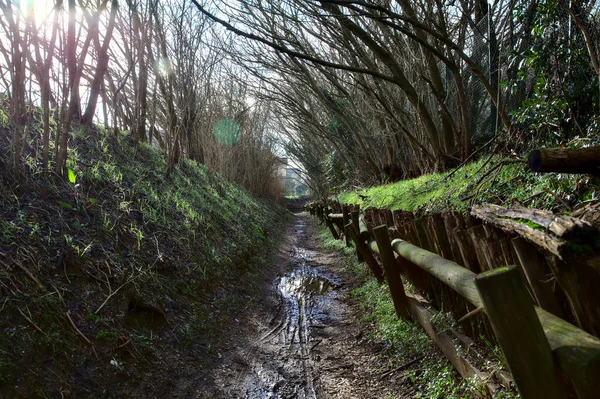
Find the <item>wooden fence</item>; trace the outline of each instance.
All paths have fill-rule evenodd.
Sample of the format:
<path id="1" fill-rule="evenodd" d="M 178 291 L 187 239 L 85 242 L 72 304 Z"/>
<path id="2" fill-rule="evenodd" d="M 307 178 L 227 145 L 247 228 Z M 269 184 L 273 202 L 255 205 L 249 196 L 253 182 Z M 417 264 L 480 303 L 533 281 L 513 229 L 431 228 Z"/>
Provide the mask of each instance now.
<path id="1" fill-rule="evenodd" d="M 379 282 L 387 280 L 398 318 L 416 320 L 440 348 L 462 376 L 467 378 L 477 376 L 486 383 L 488 393 L 493 396 L 498 388 L 489 375 L 473 366 L 460 350 L 460 346 L 470 349 L 474 338 L 484 335 L 496 340 L 500 346 L 517 388 L 523 398 L 562 398 L 575 395 L 580 398 L 597 398 L 600 394 L 600 341 L 596 336 L 600 330 L 599 306 L 600 290 L 600 273 L 597 260 L 598 232 L 589 224 L 572 217 L 557 217 L 544 211 L 515 208 L 516 215 L 506 215 L 505 208 L 495 207 L 472 209 L 477 218 L 456 213 L 443 213 L 417 219 L 410 212 L 369 209 L 360 214 L 358 207 L 342 206 L 336 203 L 311 203 L 306 208 L 327 225 L 335 238 L 343 237 L 347 245 L 354 243 L 360 261 L 365 261 Z M 451 311 L 464 329 L 464 334 L 454 330 L 437 331 L 431 319 L 435 312 L 423 297 L 408 295 L 403 288 L 401 273 L 436 307 Z M 507 384 L 512 377 L 498 372 L 495 379 Z M 501 216 L 486 219 L 490 212 Z M 523 223 L 531 219 L 536 222 Z"/>

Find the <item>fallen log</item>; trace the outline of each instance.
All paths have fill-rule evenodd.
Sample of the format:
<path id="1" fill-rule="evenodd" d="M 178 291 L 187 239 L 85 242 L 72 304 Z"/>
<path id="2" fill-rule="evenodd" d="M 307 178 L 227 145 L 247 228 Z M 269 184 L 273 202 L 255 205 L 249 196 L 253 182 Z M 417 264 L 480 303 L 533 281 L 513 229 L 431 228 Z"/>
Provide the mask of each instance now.
<path id="1" fill-rule="evenodd" d="M 485 204 L 481 206 L 476 205 L 472 207 L 471 215 L 485 222 L 492 224 L 507 233 L 519 235 L 528 241 L 563 259 L 573 256 L 592 255 L 600 251 L 600 239 L 597 229 L 589 222 L 566 215 L 558 216 L 548 211 L 517 206 L 511 208 L 507 208 L 491 204 Z"/>
<path id="2" fill-rule="evenodd" d="M 600 175 L 600 146 L 575 149 L 552 148 L 554 149 L 542 148 L 531 151 L 528 157 L 528 165 L 531 170 L 541 173 L 555 172 L 560 173 L 587 174 Z"/>

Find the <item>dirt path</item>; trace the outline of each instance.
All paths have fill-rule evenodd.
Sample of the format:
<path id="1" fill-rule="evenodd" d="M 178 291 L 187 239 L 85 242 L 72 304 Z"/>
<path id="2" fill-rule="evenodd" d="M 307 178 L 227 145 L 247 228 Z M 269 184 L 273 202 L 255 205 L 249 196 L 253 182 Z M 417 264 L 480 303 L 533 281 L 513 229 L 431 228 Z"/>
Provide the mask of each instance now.
<path id="1" fill-rule="evenodd" d="M 272 281 L 263 307 L 247 318 L 248 322 L 231 338 L 228 350 L 224 351 L 222 363 L 204 380 L 212 387 L 196 385 L 196 398 L 245 398 L 249 399 L 270 398 L 297 398 L 301 399 L 330 398 L 401 398 L 401 380 L 391 376 L 381 380 L 378 376 L 387 369 L 387 360 L 380 355 L 382 349 L 364 339 L 365 331 L 360 328 L 358 308 L 348 296 L 353 287 L 352 278 L 344 270 L 340 259 L 319 249 L 314 219 L 299 214 L 292 223 L 276 258 L 280 276 Z"/>

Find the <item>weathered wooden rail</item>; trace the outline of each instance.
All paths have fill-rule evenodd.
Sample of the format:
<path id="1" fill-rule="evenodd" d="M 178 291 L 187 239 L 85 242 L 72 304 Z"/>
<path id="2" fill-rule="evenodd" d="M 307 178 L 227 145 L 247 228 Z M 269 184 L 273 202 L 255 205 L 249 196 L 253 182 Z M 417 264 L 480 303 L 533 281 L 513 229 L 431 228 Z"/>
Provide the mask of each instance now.
<path id="1" fill-rule="evenodd" d="M 473 367 L 456 349 L 452 339 L 468 344 L 469 338 L 456 332 L 438 332 L 430 321 L 431 315 L 425 302 L 405 293 L 400 274 L 404 274 L 439 306 L 458 309 L 456 300 L 445 303 L 443 298 L 453 298 L 439 286 L 440 282 L 468 302 L 463 308 L 462 322 L 479 316 L 484 326 L 493 330 L 521 396 L 525 398 L 565 398 L 567 391 L 575 391 L 579 398 L 597 398 L 600 381 L 600 339 L 563 319 L 565 313 L 571 313 L 576 323 L 592 332 L 598 326 L 584 316 L 581 302 L 572 291 L 565 290 L 570 308 L 568 312 L 559 304 L 548 285 L 542 257 L 530 242 L 535 243 L 560 262 L 574 261 L 571 240 L 575 238 L 575 249 L 587 244 L 586 255 L 579 261 L 586 267 L 595 267 L 589 251 L 596 252 L 595 230 L 590 224 L 571 218 L 558 218 L 543 211 L 533 212 L 538 225 L 546 223 L 547 239 L 536 226 L 521 225 L 509 230 L 510 223 L 521 223 L 526 209 L 508 211 L 493 207 L 486 208 L 502 215 L 482 225 L 472 218 L 462 219 L 454 214 L 434 215 L 427 219 L 416 219 L 406 212 L 391 212 L 387 210 L 365 210 L 365 217 L 344 207 L 341 213 L 334 213 L 324 204 L 311 204 L 307 209 L 335 230 L 334 224 L 346 238 L 351 237 L 359 253 L 379 281 L 387 280 L 398 317 L 405 319 L 413 318 L 420 324 L 464 377 L 480 376 L 485 382 L 492 397 L 497 387 L 489 381 L 489 376 Z M 502 229 L 517 233 L 517 237 L 502 236 Z M 569 378 L 571 386 L 558 377 L 561 373 Z M 487 215 L 483 209 L 474 209 L 475 214 Z M 587 289 L 594 288 L 595 281 L 590 281 Z M 375 259 L 374 254 L 379 258 L 384 270 Z M 433 275 L 437 283 L 427 279 Z M 503 267 L 512 263 L 518 266 Z"/>

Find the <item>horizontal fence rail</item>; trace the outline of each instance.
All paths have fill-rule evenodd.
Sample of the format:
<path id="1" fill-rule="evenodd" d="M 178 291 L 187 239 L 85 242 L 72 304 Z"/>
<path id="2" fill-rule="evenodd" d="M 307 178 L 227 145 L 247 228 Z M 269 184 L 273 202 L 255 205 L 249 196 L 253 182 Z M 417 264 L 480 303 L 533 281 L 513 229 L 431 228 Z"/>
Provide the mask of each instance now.
<path id="1" fill-rule="evenodd" d="M 463 376 L 472 376 L 480 373 L 469 364 L 457 358 L 456 352 L 446 345 L 442 335 L 435 333 L 424 315 L 427 311 L 416 299 L 405 293 L 399 276 L 401 272 L 410 276 L 409 269 L 415 266 L 446 285 L 474 306 L 475 310 L 463 318 L 479 312 L 486 313 L 490 320 L 522 398 L 564 398 L 565 394 L 557 374 L 561 372 L 568 376 L 579 398 L 598 398 L 598 382 L 600 378 L 600 339 L 534 304 L 525 286 L 524 274 L 515 266 L 495 269 L 481 273 L 475 273 L 457 263 L 402 239 L 390 240 L 386 223 L 370 230 L 361 214 L 351 212 L 351 220 L 345 219 L 344 213 L 333 213 L 324 205 L 312 204 L 307 207 L 311 214 L 316 215 L 329 226 L 335 226 L 356 245 L 357 251 L 381 283 L 384 277 L 388 282 L 398 317 L 405 319 L 411 316 L 418 321 Z M 384 273 L 373 255 L 377 255 L 383 265 Z M 494 388 L 488 385 L 488 391 L 493 394 Z M 504 285 L 508 287 L 502 291 L 499 287 Z M 396 258 L 392 261 L 391 254 Z"/>

